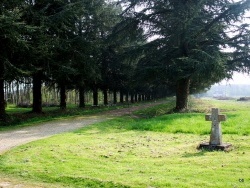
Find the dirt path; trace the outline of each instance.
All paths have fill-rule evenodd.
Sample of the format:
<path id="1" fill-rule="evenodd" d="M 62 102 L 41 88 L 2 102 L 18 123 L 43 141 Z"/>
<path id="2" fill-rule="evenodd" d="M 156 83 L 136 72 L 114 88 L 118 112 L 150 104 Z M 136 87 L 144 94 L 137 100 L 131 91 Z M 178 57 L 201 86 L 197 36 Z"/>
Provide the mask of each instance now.
<path id="1" fill-rule="evenodd" d="M 125 108 L 117 110 L 113 110 L 94 115 L 88 116 L 84 116 L 68 120 L 63 120 L 44 123 L 36 126 L 26 127 L 15 130 L 0 132 L 0 154 L 1 154 L 10 149 L 17 146 L 36 140 L 45 138 L 60 133 L 72 131 L 81 128 L 85 126 L 104 121 L 113 117 L 131 114 L 131 112 L 141 109 L 160 104 L 160 101 L 155 103 L 150 103 L 142 105 Z"/>
<path id="2" fill-rule="evenodd" d="M 0 155 L 14 147 L 33 141 L 49 137 L 53 135 L 71 131 L 99 122 L 105 121 L 114 117 L 131 114 L 131 112 L 142 109 L 157 105 L 163 102 L 153 102 L 155 103 L 150 103 L 138 106 L 136 106 L 115 110 L 110 111 L 94 115 L 88 116 L 84 116 L 68 120 L 63 120 L 44 123 L 34 126 L 21 128 L 17 130 L 8 131 L 0 132 Z M 28 185 L 23 182 L 20 183 L 19 181 L 11 179 L 7 177 L 0 176 L 0 188 L 18 188 L 41 187 L 47 187 L 44 185 Z"/>

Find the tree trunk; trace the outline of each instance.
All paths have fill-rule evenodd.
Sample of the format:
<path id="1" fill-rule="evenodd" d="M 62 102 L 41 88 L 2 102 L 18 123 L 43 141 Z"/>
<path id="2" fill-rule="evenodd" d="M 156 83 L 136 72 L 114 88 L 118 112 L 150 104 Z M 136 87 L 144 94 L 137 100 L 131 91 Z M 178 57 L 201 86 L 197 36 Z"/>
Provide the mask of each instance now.
<path id="1" fill-rule="evenodd" d="M 146 94 L 146 100 L 149 101 L 150 99 L 150 94 Z"/>
<path id="2" fill-rule="evenodd" d="M 113 104 L 116 104 L 117 102 L 117 93 L 115 89 L 113 92 Z"/>
<path id="3" fill-rule="evenodd" d="M 130 96 L 131 98 L 130 102 L 131 100 L 131 103 L 134 103 L 134 94 L 132 92 Z"/>
<path id="4" fill-rule="evenodd" d="M 0 121 L 5 121 L 6 119 L 5 103 L 4 96 L 4 73 L 3 66 L 0 65 L 1 66 L 0 71 Z M 1 62 L 0 62 L 1 65 L 3 63 Z"/>
<path id="5" fill-rule="evenodd" d="M 16 105 L 19 104 L 20 98 L 19 83 L 18 80 L 16 83 L 16 102 L 15 103 Z"/>
<path id="6" fill-rule="evenodd" d="M 79 89 L 79 107 L 81 108 L 85 108 L 85 90 L 83 86 L 80 86 Z"/>
<path id="7" fill-rule="evenodd" d="M 56 104 L 58 104 L 58 96 L 57 98 L 58 93 L 56 85 L 53 85 L 52 94 L 53 102 Z"/>
<path id="8" fill-rule="evenodd" d="M 135 102 L 138 102 L 138 94 L 137 93 L 133 96 L 135 96 Z"/>
<path id="9" fill-rule="evenodd" d="M 12 86 L 11 82 L 8 82 L 7 86 L 8 84 L 8 102 L 11 104 L 13 104 L 13 99 Z"/>
<path id="10" fill-rule="evenodd" d="M 10 87 L 10 83 L 8 82 L 6 82 L 5 87 L 6 87 L 7 95 L 6 102 L 7 100 L 10 104 L 11 102 L 11 96 L 10 98 L 11 94 Z"/>
<path id="11" fill-rule="evenodd" d="M 142 96 L 143 95 L 139 94 L 138 99 L 139 102 L 143 101 L 142 100 Z"/>
<path id="12" fill-rule="evenodd" d="M 15 81 L 13 81 L 12 84 L 12 91 L 13 99 L 12 97 L 13 103 L 14 104 L 15 104 L 16 98 L 15 85 Z"/>
<path id="13" fill-rule="evenodd" d="M 77 102 L 78 100 L 79 102 L 79 98 L 78 91 L 75 89 L 73 90 L 74 94 L 74 101 L 73 102 L 76 106 Z M 84 95 L 85 97 L 85 93 L 84 91 Z M 85 104 L 85 100 L 84 98 L 84 102 Z"/>
<path id="14" fill-rule="evenodd" d="M 123 91 L 120 90 L 120 103 L 123 103 L 124 102 L 124 98 Z"/>
<path id="15" fill-rule="evenodd" d="M 67 109 L 66 108 L 66 88 L 64 84 L 60 84 L 60 108 L 63 110 Z"/>
<path id="16" fill-rule="evenodd" d="M 145 94 L 142 94 L 142 101 L 145 101 Z"/>
<path id="17" fill-rule="evenodd" d="M 43 89 L 43 95 L 45 98 L 46 105 L 49 105 L 49 93 L 47 89 L 46 88 L 45 86 Z"/>
<path id="18" fill-rule="evenodd" d="M 94 106 L 98 106 L 98 90 L 96 86 L 94 86 L 93 91 L 93 104 Z"/>
<path id="19" fill-rule="evenodd" d="M 41 92 L 42 82 L 41 78 L 42 74 L 43 73 L 39 72 L 33 75 L 33 101 L 32 112 L 37 113 L 42 113 L 42 96 Z"/>
<path id="20" fill-rule="evenodd" d="M 28 94 L 27 89 L 27 83 L 24 83 L 23 92 L 23 97 L 24 101 L 23 99 L 24 103 L 28 103 L 27 96 L 27 92 Z M 25 81 L 27 81 L 26 78 Z"/>
<path id="21" fill-rule="evenodd" d="M 177 81 L 176 90 L 176 105 L 175 110 L 179 112 L 186 111 L 188 108 L 188 100 L 189 92 L 190 82 L 190 78 L 184 78 L 182 79 Z"/>
<path id="22" fill-rule="evenodd" d="M 129 101 L 129 94 L 130 93 L 126 92 L 125 99 L 126 103 L 130 102 Z"/>
<path id="23" fill-rule="evenodd" d="M 108 92 L 106 88 L 104 89 L 103 89 L 104 103 L 105 106 L 108 105 Z"/>
<path id="24" fill-rule="evenodd" d="M 67 97 L 68 95 L 68 100 L 67 98 L 68 103 L 73 104 L 74 104 L 74 92 L 71 90 L 69 91 Z"/>
<path id="25" fill-rule="evenodd" d="M 31 87 L 31 86 L 29 83 L 27 86 L 27 90 L 26 99 L 29 105 L 30 103 L 30 97 L 31 99 L 30 95 L 31 91 L 30 93 Z M 41 86 L 42 88 L 42 85 Z M 42 102 L 42 99 L 41 100 Z"/>

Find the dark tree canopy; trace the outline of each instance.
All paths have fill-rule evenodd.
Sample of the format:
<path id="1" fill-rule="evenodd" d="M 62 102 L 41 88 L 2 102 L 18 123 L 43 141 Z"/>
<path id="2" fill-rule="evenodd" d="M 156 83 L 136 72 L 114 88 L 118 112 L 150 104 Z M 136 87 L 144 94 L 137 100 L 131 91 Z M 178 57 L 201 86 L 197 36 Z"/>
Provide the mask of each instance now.
<path id="1" fill-rule="evenodd" d="M 61 109 L 66 109 L 66 91 L 75 89 L 79 92 L 79 106 L 84 108 L 84 92 L 91 89 L 94 94 L 94 104 L 98 104 L 98 91 L 102 91 L 104 98 L 104 105 L 108 104 L 107 94 L 112 91 L 115 104 L 117 101 L 117 92 L 120 92 L 120 101 L 123 102 L 123 97 L 125 93 L 127 102 L 129 93 L 131 102 L 144 98 L 161 97 L 175 93 L 176 97 L 176 111 L 184 111 L 188 109 L 188 94 L 201 91 L 225 78 L 230 78 L 233 71 L 240 71 L 249 72 L 250 64 L 249 44 L 250 28 L 245 14 L 250 8 L 249 0 L 194 0 L 128 0 L 112 1 L 98 0 L 94 1 L 84 0 L 51 0 L 11 1 L 3 0 L 0 5 L 0 120 L 6 120 L 5 106 L 4 85 L 6 81 L 10 82 L 14 80 L 29 80 L 33 88 L 33 112 L 42 113 L 42 100 L 41 89 L 43 85 L 50 86 L 57 86 L 60 91 L 60 105 Z"/>

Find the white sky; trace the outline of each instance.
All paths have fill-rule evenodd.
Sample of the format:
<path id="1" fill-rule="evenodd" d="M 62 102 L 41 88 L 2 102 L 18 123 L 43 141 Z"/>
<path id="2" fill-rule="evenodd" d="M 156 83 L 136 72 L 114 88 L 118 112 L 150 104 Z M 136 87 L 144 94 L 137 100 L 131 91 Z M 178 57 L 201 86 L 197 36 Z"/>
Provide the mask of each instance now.
<path id="1" fill-rule="evenodd" d="M 250 85 L 250 75 L 246 74 L 240 73 L 235 72 L 233 76 L 233 79 L 228 80 L 224 80 L 218 84 L 222 85 L 226 85 L 239 84 L 246 84 Z"/>

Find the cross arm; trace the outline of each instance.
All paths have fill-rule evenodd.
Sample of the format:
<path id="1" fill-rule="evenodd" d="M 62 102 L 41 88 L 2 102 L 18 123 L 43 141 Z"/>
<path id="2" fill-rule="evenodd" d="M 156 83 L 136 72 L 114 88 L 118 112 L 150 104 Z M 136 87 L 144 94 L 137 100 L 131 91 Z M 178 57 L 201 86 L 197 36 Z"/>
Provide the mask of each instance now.
<path id="1" fill-rule="evenodd" d="M 218 115 L 218 120 L 221 121 L 226 121 L 227 118 L 226 115 Z M 208 114 L 206 115 L 205 116 L 205 120 L 208 121 L 212 121 L 212 115 Z"/>

